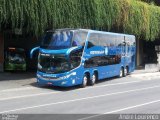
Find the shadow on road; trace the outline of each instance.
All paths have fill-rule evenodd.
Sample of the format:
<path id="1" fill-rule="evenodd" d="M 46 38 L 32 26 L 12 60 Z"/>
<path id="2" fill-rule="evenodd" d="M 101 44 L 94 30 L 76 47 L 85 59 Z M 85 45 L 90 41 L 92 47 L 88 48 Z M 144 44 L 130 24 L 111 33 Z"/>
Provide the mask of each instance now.
<path id="1" fill-rule="evenodd" d="M 0 73 L 0 81 L 6 81 L 6 84 L 14 85 L 14 83 L 18 85 L 19 86 L 23 87 L 27 86 L 31 86 L 44 89 L 48 89 L 56 91 L 63 91 L 63 92 L 67 91 L 71 91 L 77 89 L 84 89 L 79 86 L 79 85 L 71 87 L 65 87 L 49 86 L 50 85 L 43 86 L 39 86 L 41 85 L 37 84 L 36 79 L 36 73 L 34 72 L 6 72 L 4 73 Z M 117 78 L 118 77 L 113 77 L 115 78 L 110 78 L 102 80 L 100 80 L 95 84 L 98 85 L 103 85 L 103 82 L 110 81 L 111 81 Z"/>
<path id="2" fill-rule="evenodd" d="M 34 87 L 45 89 L 53 90 L 58 91 L 64 91 L 62 92 L 68 91 L 70 91 L 81 88 L 79 86 L 67 87 L 51 86 L 52 85 L 43 85 L 43 86 L 38 84 L 37 82 L 29 84 Z"/>
<path id="3" fill-rule="evenodd" d="M 36 74 L 33 72 L 7 72 L 3 73 L 0 73 L 0 81 L 4 81 L 7 80 L 5 81 L 10 80 L 24 80 L 31 79 L 36 77 Z"/>
<path id="4" fill-rule="evenodd" d="M 39 88 L 52 90 L 65 92 L 68 91 L 70 91 L 80 89 L 84 89 L 79 86 L 79 85 L 71 87 L 61 87 L 57 86 L 45 85 L 44 86 L 40 85 L 39 84 L 35 82 L 36 83 L 32 83 L 29 85 Z M 101 80 L 98 81 L 98 83 L 97 81 L 95 85 L 98 85 L 103 83 L 107 81 L 111 81 L 116 79 L 119 77 L 112 77 L 114 78 L 109 78 Z M 95 86 L 90 86 L 93 87 Z"/>

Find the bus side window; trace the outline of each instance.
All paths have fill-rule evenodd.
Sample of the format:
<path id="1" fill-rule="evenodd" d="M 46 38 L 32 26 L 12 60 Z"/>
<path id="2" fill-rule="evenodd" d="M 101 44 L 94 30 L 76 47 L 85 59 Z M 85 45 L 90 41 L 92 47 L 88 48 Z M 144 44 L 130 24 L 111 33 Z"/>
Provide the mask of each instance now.
<path id="1" fill-rule="evenodd" d="M 95 46 L 94 45 L 93 43 L 88 41 L 88 46 L 87 47 L 88 49 Z"/>
<path id="2" fill-rule="evenodd" d="M 74 68 L 79 66 L 81 61 L 82 51 L 83 50 L 77 50 L 79 51 L 75 51 L 70 54 L 70 58 L 71 68 Z"/>
<path id="3" fill-rule="evenodd" d="M 88 44 L 87 48 L 90 48 L 95 46 L 99 46 L 99 41 L 98 34 L 96 33 L 91 33 L 88 40 Z"/>

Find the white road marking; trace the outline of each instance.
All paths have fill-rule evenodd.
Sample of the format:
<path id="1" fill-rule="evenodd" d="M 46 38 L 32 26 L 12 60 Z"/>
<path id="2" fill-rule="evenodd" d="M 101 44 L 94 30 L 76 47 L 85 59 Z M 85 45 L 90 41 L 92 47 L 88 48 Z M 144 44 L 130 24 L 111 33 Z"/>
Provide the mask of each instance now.
<path id="1" fill-rule="evenodd" d="M 11 97 L 5 98 L 1 98 L 0 101 L 9 100 L 14 99 L 25 98 L 30 97 L 34 97 L 44 95 L 48 95 L 56 93 L 62 93 L 60 92 L 48 92 L 44 93 L 40 93 L 36 94 L 24 95 Z M 122 85 L 134 83 L 137 83 L 145 81 L 151 81 L 149 80 L 142 80 L 144 81 L 139 81 L 125 82 L 120 83 L 112 84 L 98 85 L 93 87 L 93 86 L 85 88 L 78 89 L 75 91 L 79 91 L 89 89 L 99 88 L 104 87 L 111 86 Z M 31 87 L 27 87 L 23 89 L 20 90 L 24 90 L 28 89 L 31 90 L 29 88 Z M 38 87 L 37 89 L 39 89 Z"/>
<path id="2" fill-rule="evenodd" d="M 132 74 L 128 76 L 138 78 L 142 79 L 143 78 L 149 78 L 146 80 L 142 80 L 145 81 L 151 80 L 151 78 L 160 78 L 160 73 L 158 72 L 155 73 L 151 73 L 139 74 Z M 18 91 L 30 89 L 40 89 L 42 88 L 30 87 L 24 87 L 22 88 L 16 88 L 10 89 L 0 90 L 0 92 L 7 92 Z M 94 87 L 98 87 L 100 86 L 96 86 Z M 134 81 L 133 80 L 133 82 L 134 82 Z M 123 84 L 123 83 L 122 82 L 122 84 Z"/>
<path id="3" fill-rule="evenodd" d="M 115 110 L 113 111 L 106 112 L 100 115 L 95 115 L 91 116 L 78 119 L 79 120 L 85 120 L 97 117 L 102 116 L 107 114 L 111 114 L 123 111 L 131 109 L 140 107 L 152 104 L 160 102 L 160 98 L 159 100 L 155 100 L 155 101 L 148 102 L 141 104 L 139 104 L 137 105 L 124 108 Z"/>
<path id="4" fill-rule="evenodd" d="M 68 100 L 64 101 L 51 103 L 45 104 L 34 106 L 21 108 L 4 111 L 1 111 L 0 114 L 11 112 L 19 111 L 24 110 L 36 108 L 49 106 L 54 105 L 67 103 L 80 101 L 89 99 L 93 99 L 103 97 L 114 95 L 127 93 L 140 91 L 147 90 L 151 89 L 158 88 L 160 87 L 160 85 L 158 86 L 148 87 L 146 88 L 136 89 L 125 91 L 113 93 L 100 95 L 96 96 L 89 97 L 76 99 L 72 100 Z"/>
<path id="5" fill-rule="evenodd" d="M 152 79 L 148 80 L 149 79 L 145 80 L 141 81 L 143 80 L 137 80 L 129 82 L 115 83 L 102 85 L 98 85 L 93 87 L 93 86 L 87 88 L 79 89 L 80 90 L 88 89 L 102 87 L 110 86 L 121 85 L 135 83 L 137 83 L 147 81 L 152 81 L 154 79 L 150 80 Z"/>
<path id="6" fill-rule="evenodd" d="M 15 91 L 22 91 L 22 90 L 33 90 L 33 89 L 41 89 L 41 88 L 37 88 L 37 87 L 22 87 L 22 88 L 4 89 L 4 90 L 0 90 L 0 92 L 15 92 Z M 97 88 L 97 87 L 105 87 L 105 86 L 111 86 L 111 85 L 127 84 L 127 83 L 135 83 L 136 82 L 150 81 L 151 79 L 147 79 L 142 81 L 140 80 L 136 80 L 136 81 L 135 80 L 130 82 L 122 82 L 122 83 L 116 83 L 116 84 L 97 85 L 97 86 L 94 86 L 94 88 Z M 87 88 L 84 88 L 79 90 L 90 89 L 93 88 L 93 86 Z M 137 77 L 137 78 L 141 78 L 141 77 Z M 152 80 L 154 80 L 152 79 Z M 144 78 L 144 77 L 143 77 Z M 107 81 L 106 81 L 107 82 Z"/>
<path id="7" fill-rule="evenodd" d="M 8 100 L 21 98 L 32 97 L 40 96 L 43 95 L 47 95 L 56 93 L 60 93 L 58 92 L 49 92 L 45 93 L 47 92 L 43 93 L 33 94 L 28 95 L 24 95 L 12 97 L 4 98 L 0 99 L 0 101 Z"/>

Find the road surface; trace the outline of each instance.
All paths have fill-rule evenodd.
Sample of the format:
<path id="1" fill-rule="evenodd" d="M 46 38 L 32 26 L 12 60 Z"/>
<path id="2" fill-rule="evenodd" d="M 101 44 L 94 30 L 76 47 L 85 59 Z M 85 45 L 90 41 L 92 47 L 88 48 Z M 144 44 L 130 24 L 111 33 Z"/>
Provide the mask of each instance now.
<path id="1" fill-rule="evenodd" d="M 93 86 L 89 86 L 85 88 L 74 87 L 70 88 L 45 87 L 39 87 L 35 84 L 31 83 L 25 86 L 9 88 L 4 89 L 0 89 L 0 114 L 32 114 L 31 119 L 38 119 L 33 114 L 38 114 L 39 119 L 50 119 L 52 118 L 70 120 L 89 120 L 106 119 L 106 114 L 112 115 L 113 114 L 156 114 L 160 113 L 160 73 L 144 73 L 142 74 L 138 74 L 130 75 L 126 77 L 122 78 L 116 78 L 108 79 L 104 80 Z"/>

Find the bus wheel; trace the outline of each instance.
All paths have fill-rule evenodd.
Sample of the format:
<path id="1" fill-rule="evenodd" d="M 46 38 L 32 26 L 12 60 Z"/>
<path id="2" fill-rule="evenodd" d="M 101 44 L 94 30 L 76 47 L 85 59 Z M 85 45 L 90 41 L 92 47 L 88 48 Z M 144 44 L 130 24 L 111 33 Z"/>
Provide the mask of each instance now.
<path id="1" fill-rule="evenodd" d="M 125 67 L 124 72 L 124 77 L 127 76 L 128 72 L 128 67 Z"/>
<path id="2" fill-rule="evenodd" d="M 83 80 L 81 86 L 83 88 L 87 86 L 88 78 L 89 77 L 85 74 L 83 78 Z"/>
<path id="3" fill-rule="evenodd" d="M 121 68 L 119 75 L 119 77 L 124 77 L 124 68 Z"/>
<path id="4" fill-rule="evenodd" d="M 89 85 L 94 85 L 98 78 L 97 74 L 95 72 L 92 76 L 91 80 L 89 80 Z"/>

